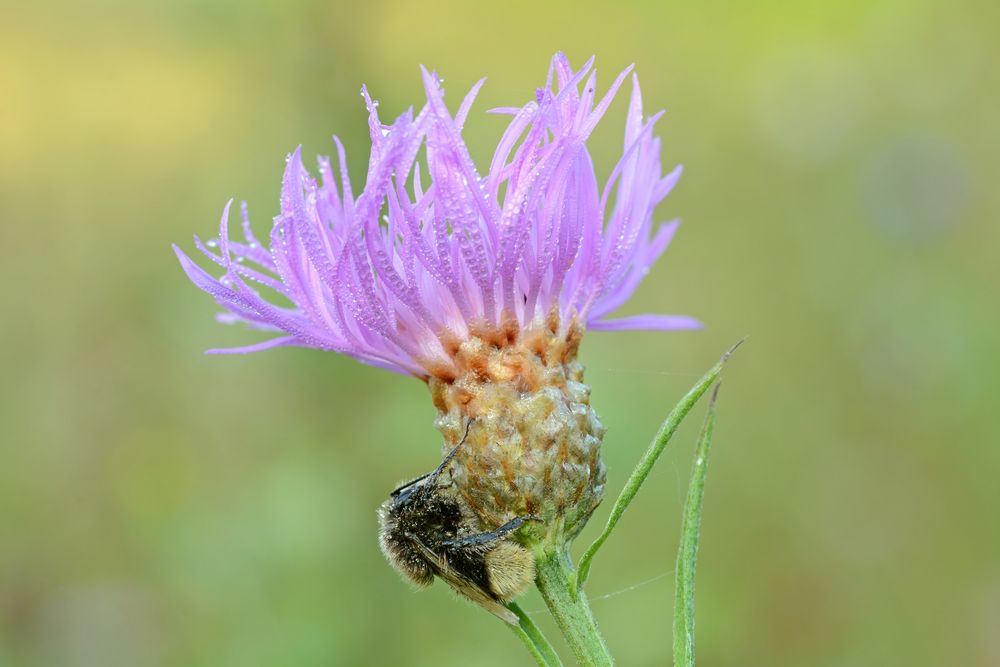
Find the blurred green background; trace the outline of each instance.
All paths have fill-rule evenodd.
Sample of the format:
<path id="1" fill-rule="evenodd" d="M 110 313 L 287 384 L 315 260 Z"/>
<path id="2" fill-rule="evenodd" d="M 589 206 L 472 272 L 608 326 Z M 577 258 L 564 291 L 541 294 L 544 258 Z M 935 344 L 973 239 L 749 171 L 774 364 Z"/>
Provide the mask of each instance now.
<path id="1" fill-rule="evenodd" d="M 246 198 L 259 232 L 275 213 L 284 155 L 302 142 L 305 155 L 331 152 L 334 131 L 346 141 L 353 176 L 363 177 L 368 147 L 360 85 L 367 82 L 387 118 L 422 100 L 418 63 L 439 69 L 453 106 L 478 77 L 490 77 L 465 132 L 482 166 L 505 122 L 481 111 L 530 99 L 556 49 L 578 64 L 596 53 L 603 86 L 627 63 L 636 62 L 649 110 L 669 110 L 659 127 L 669 164 L 684 163 L 686 176 L 657 214 L 686 224 L 627 310 L 695 314 L 709 325 L 704 332 L 589 334 L 582 348 L 594 401 L 606 424 L 610 493 L 615 494 L 669 406 L 734 340 L 751 336 L 727 369 L 708 490 L 698 585 L 699 654 L 702 665 L 1000 665 L 1000 441 L 995 402 L 1000 389 L 997 153 L 1000 56 L 997 2 L 477 3 L 402 0 L 364 4 L 174 0 L 165 2 L 5 3 L 0 10 L 0 300 L 0 665 L 528 665 L 522 646 L 494 618 L 454 599 L 443 585 L 412 593 L 382 559 L 375 541 L 375 509 L 395 482 L 433 467 L 440 447 L 424 385 L 315 350 L 282 349 L 245 357 L 205 357 L 201 350 L 260 338 L 213 322 L 215 305 L 183 277 L 169 244 L 213 234 L 225 199 Z M 596 614 L 621 665 L 667 665 L 673 566 L 681 505 L 698 419 L 694 417 L 599 557 L 590 584 Z M 621 97 L 592 141 L 600 175 L 606 175 L 619 148 L 626 98 Z M 581 541 L 593 536 L 609 510 L 606 502 Z M 533 593 L 523 607 L 543 608 Z"/>

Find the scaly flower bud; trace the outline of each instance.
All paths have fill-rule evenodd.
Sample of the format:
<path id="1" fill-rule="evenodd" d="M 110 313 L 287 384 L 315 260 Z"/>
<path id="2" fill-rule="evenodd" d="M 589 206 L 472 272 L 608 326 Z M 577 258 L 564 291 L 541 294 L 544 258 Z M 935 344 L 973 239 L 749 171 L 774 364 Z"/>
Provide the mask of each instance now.
<path id="1" fill-rule="evenodd" d="M 458 451 L 450 474 L 458 489 L 486 526 L 498 526 L 517 516 L 539 516 L 550 531 L 557 531 L 569 539 L 577 533 L 602 498 L 606 474 L 599 447 L 605 430 L 589 402 L 590 387 L 583 383 L 583 366 L 575 359 L 582 329 L 573 322 L 565 331 L 560 328 L 558 315 L 554 311 L 546 325 L 523 333 L 512 327 L 506 335 L 475 336 L 460 343 L 454 357 L 460 375 L 450 382 L 431 377 L 429 384 L 439 415 L 436 425 L 444 435 L 447 449 L 462 439 L 467 422 L 472 421 L 465 444 Z"/>

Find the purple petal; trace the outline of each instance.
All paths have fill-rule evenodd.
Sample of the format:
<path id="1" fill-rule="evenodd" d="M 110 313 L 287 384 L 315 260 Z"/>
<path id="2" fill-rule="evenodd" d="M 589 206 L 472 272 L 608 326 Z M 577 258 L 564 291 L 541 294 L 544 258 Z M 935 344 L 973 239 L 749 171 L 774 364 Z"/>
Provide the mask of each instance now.
<path id="1" fill-rule="evenodd" d="M 702 329 L 704 325 L 693 317 L 646 314 L 616 319 L 588 322 L 587 328 L 591 330 L 602 331 L 635 330 L 685 330 Z"/>
<path id="2" fill-rule="evenodd" d="M 259 343 L 240 347 L 226 348 L 215 348 L 206 350 L 205 354 L 216 355 L 241 354 L 246 354 L 261 351 L 278 347 L 296 345 L 294 336 L 283 336 Z"/>

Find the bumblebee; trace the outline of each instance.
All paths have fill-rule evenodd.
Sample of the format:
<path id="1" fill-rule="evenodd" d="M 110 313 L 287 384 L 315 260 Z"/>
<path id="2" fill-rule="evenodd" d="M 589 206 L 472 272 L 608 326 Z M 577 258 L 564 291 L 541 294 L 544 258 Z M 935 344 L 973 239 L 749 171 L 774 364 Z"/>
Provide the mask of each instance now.
<path id="1" fill-rule="evenodd" d="M 379 538 L 381 550 L 391 565 L 407 579 L 419 587 L 429 586 L 438 575 L 458 593 L 483 607 L 508 623 L 518 624 L 518 617 L 504 605 L 522 592 L 534 581 L 535 567 L 533 554 L 511 538 L 525 522 L 541 520 L 533 516 L 518 517 L 489 532 L 482 532 L 474 514 L 450 487 L 452 482 L 442 483 L 441 478 L 468 434 L 468 426 L 464 438 L 444 459 L 436 469 L 396 488 L 379 510 L 380 528 Z"/>

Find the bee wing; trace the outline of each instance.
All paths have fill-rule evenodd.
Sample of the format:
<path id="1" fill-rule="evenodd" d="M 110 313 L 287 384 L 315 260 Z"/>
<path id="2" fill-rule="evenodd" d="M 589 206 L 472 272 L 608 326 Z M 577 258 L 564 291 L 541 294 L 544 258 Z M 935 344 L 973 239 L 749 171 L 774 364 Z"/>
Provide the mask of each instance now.
<path id="1" fill-rule="evenodd" d="M 470 579 L 454 569 L 449 565 L 446 559 L 433 551 L 414 535 L 408 535 L 420 550 L 422 554 L 434 567 L 438 574 L 442 578 L 459 593 L 470 599 L 501 619 L 513 625 L 519 625 L 519 619 L 512 611 L 484 591 Z"/>

